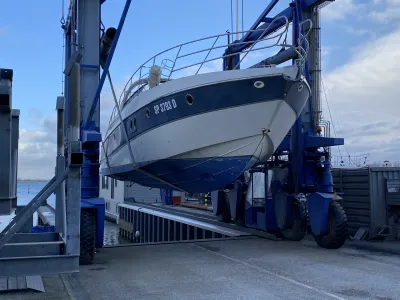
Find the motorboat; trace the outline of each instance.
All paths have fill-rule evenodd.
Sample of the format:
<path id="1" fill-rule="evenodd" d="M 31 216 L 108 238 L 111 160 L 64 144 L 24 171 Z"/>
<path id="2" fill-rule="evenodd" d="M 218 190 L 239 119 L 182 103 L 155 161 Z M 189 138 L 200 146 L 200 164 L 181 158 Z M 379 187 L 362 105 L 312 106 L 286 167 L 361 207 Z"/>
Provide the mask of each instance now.
<path id="1" fill-rule="evenodd" d="M 288 133 L 305 105 L 310 95 L 310 88 L 303 74 L 306 57 L 305 53 L 295 49 L 300 58 L 292 65 L 283 66 L 270 65 L 241 69 L 235 67 L 230 70 L 220 71 L 198 72 L 204 65 L 212 60 L 209 55 L 196 64 L 190 62 L 184 67 L 177 67 L 178 58 L 187 60 L 188 55 L 179 54 L 172 60 L 164 59 L 157 65 L 158 54 L 147 61 L 148 74 L 143 74 L 146 63 L 140 66 L 127 84 L 115 108 L 102 144 L 101 159 L 101 174 L 118 180 L 129 181 L 153 188 L 179 190 L 191 193 L 206 192 L 222 189 L 252 167 L 268 160 Z M 194 67 L 197 71 L 193 74 L 177 77 L 172 76 L 177 69 L 181 71 Z M 182 45 L 173 48 L 181 53 Z M 208 54 L 215 46 L 206 48 Z M 249 53 L 257 50 L 251 47 Z M 211 37 L 218 39 L 220 35 Z M 188 42 L 184 46 L 194 43 Z"/>

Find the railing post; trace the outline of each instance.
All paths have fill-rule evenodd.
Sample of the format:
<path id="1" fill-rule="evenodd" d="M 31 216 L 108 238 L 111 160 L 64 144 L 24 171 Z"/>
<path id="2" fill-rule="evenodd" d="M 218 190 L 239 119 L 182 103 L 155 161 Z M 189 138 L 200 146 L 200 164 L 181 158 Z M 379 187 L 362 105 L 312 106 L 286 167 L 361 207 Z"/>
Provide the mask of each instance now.
<path id="1" fill-rule="evenodd" d="M 173 63 L 173 65 L 171 69 L 170 73 L 168 77 L 169 80 L 171 76 L 174 71 L 175 66 L 176 62 L 179 57 L 180 51 L 181 53 L 182 45 L 180 45 L 179 49 L 176 55 L 175 59 Z"/>

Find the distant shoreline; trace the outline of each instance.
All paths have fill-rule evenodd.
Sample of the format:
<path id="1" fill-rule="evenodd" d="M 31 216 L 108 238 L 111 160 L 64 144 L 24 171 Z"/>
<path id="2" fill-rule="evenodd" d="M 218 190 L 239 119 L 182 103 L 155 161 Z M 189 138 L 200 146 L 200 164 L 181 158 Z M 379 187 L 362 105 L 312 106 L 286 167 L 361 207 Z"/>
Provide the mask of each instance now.
<path id="1" fill-rule="evenodd" d="M 47 182 L 50 180 L 44 179 L 36 179 L 38 180 L 32 179 L 19 179 L 16 181 L 21 182 Z"/>

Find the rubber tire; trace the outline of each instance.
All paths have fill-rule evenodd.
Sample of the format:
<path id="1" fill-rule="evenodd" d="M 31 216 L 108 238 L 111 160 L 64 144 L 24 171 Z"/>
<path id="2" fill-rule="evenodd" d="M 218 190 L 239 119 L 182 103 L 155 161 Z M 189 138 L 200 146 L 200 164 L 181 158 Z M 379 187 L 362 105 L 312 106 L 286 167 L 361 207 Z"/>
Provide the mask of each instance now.
<path id="1" fill-rule="evenodd" d="M 242 227 L 246 227 L 245 218 L 245 209 L 246 197 L 248 190 L 248 184 L 244 183 L 243 184 L 242 189 L 242 193 L 240 201 L 239 206 L 236 213 L 236 217 L 233 221 L 236 226 Z"/>
<path id="2" fill-rule="evenodd" d="M 338 202 L 332 201 L 329 207 L 328 218 L 328 222 L 327 224 L 328 228 L 326 233 L 322 235 L 317 236 L 313 234 L 314 238 L 316 242 L 321 248 L 330 249 L 337 249 L 341 248 L 344 244 L 348 236 L 348 224 L 347 217 L 343 208 Z"/>
<path id="3" fill-rule="evenodd" d="M 228 193 L 224 193 L 224 196 L 222 200 L 221 207 L 221 214 L 217 215 L 217 220 L 220 222 L 227 223 L 231 223 L 232 221 L 230 209 L 230 205 L 227 198 L 228 197 Z"/>
<path id="4" fill-rule="evenodd" d="M 90 209 L 84 209 L 81 211 L 80 230 L 80 265 L 92 265 L 93 261 L 95 255 L 96 247 L 95 248 L 96 240 L 96 217 L 94 211 Z"/>
<path id="5" fill-rule="evenodd" d="M 292 241 L 299 241 L 303 239 L 307 233 L 307 210 L 305 205 L 306 204 L 298 201 L 293 201 L 292 208 L 294 216 L 294 220 L 293 225 L 289 228 L 280 232 L 277 235 L 277 237 Z"/>
<path id="6" fill-rule="evenodd" d="M 234 220 L 234 224 L 239 227 L 244 227 L 246 226 L 245 221 L 243 218 L 239 218 Z"/>

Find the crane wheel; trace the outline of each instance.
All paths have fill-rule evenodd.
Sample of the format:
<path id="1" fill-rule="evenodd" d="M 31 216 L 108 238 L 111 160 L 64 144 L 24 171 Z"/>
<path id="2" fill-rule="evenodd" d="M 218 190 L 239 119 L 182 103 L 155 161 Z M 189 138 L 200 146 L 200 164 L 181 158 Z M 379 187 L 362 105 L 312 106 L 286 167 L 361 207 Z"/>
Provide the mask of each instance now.
<path id="1" fill-rule="evenodd" d="M 223 197 L 222 197 L 218 200 L 222 202 L 220 203 L 219 204 L 221 209 L 221 213 L 218 215 L 217 216 L 217 220 L 220 222 L 226 223 L 230 223 L 232 221 L 231 218 L 230 206 L 228 198 L 228 193 L 224 193 Z"/>
<path id="2" fill-rule="evenodd" d="M 81 209 L 80 232 L 80 256 L 79 261 L 80 265 L 92 265 L 95 254 L 96 234 L 96 216 L 94 211 L 90 209 Z"/>
<path id="3" fill-rule="evenodd" d="M 348 236 L 348 226 L 347 217 L 343 208 L 338 202 L 332 201 L 329 207 L 328 217 L 327 224 L 327 229 L 326 233 L 318 236 L 314 235 L 315 242 L 322 248 L 331 249 L 337 249 L 343 246 Z"/>
<path id="4" fill-rule="evenodd" d="M 293 222 L 290 228 L 280 231 L 277 235 L 277 237 L 292 241 L 299 241 L 303 239 L 307 233 L 307 211 L 305 203 L 300 202 L 296 200 L 292 204 Z"/>

